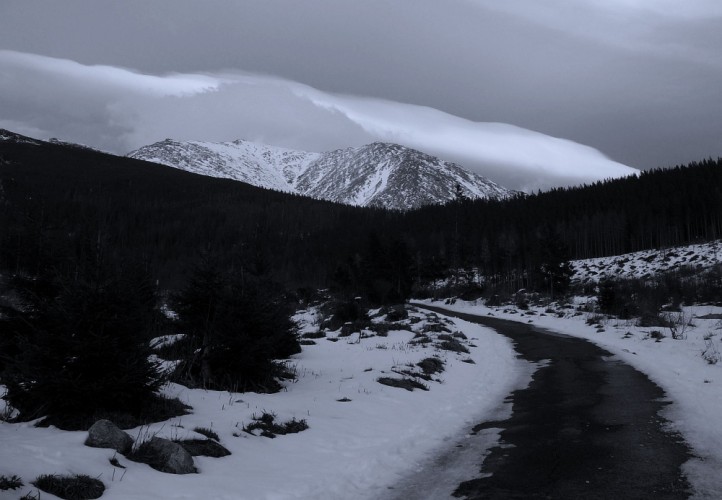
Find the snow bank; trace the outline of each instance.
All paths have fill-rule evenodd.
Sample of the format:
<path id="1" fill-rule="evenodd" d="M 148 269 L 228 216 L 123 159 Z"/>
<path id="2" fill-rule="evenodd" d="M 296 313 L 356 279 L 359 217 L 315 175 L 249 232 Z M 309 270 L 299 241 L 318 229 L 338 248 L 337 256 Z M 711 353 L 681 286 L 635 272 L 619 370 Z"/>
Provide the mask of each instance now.
<path id="1" fill-rule="evenodd" d="M 474 346 L 467 355 L 411 344 L 413 331 L 390 331 L 387 337 L 359 338 L 359 334 L 331 341 L 321 337 L 293 359 L 299 378 L 278 394 L 232 393 L 189 389 L 173 384 L 164 391 L 194 407 L 193 414 L 128 432 L 137 437 L 203 438 L 192 431 L 196 427 L 211 427 L 233 455 L 223 458 L 195 457 L 200 473 L 182 476 L 161 473 L 118 456 L 125 469 L 115 468 L 108 462 L 114 451 L 84 447 L 85 432 L 69 432 L 0 422 L 0 475 L 19 474 L 27 485 L 20 491 L 0 493 L 0 498 L 16 498 L 34 489 L 27 484 L 41 474 L 85 474 L 101 479 L 108 488 L 103 499 L 186 499 L 191 498 L 275 500 L 286 499 L 378 499 L 388 488 L 442 448 L 447 441 L 468 431 L 472 426 L 487 419 L 510 391 L 527 382 L 528 363 L 517 359 L 510 342 L 487 328 L 456 320 L 449 328 L 463 332 Z M 376 379 L 381 376 L 396 376 L 390 370 L 433 355 L 445 361 L 445 371 L 438 375 L 442 382 L 428 381 L 429 391 L 408 391 L 379 384 Z M 278 421 L 305 419 L 311 428 L 303 432 L 271 439 L 246 434 L 241 428 L 264 411 L 276 413 Z M 426 323 L 426 313 L 412 313 L 419 321 L 412 326 L 418 332 Z M 314 329 L 312 311 L 305 316 L 306 332 Z M 476 364 L 461 361 L 470 357 Z"/>

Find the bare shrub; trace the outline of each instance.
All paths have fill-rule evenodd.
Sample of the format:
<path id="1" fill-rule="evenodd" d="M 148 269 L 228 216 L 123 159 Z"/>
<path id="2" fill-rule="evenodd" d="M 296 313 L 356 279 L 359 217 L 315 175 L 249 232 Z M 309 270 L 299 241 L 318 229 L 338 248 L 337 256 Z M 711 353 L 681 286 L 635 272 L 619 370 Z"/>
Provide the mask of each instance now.
<path id="1" fill-rule="evenodd" d="M 671 337 L 676 340 L 683 340 L 687 338 L 686 330 L 690 324 L 690 319 L 688 315 L 682 311 L 678 312 L 668 312 L 663 314 L 663 317 L 670 332 Z"/>
<path id="2" fill-rule="evenodd" d="M 14 475 L 10 477 L 6 476 L 0 476 L 0 490 L 7 490 L 21 488 L 24 484 L 18 475 Z"/>
<path id="3" fill-rule="evenodd" d="M 101 497 L 105 489 L 104 484 L 97 479 L 84 475 L 63 476 L 55 475 L 40 475 L 32 484 L 41 490 L 67 500 L 78 500 L 95 499 Z"/>
<path id="4" fill-rule="evenodd" d="M 261 416 L 252 416 L 254 422 L 248 425 L 243 425 L 243 431 L 253 435 L 257 435 L 252 431 L 259 430 L 262 437 L 274 438 L 278 435 L 283 435 L 301 432 L 309 428 L 305 419 L 298 420 L 294 418 L 284 423 L 280 424 L 275 422 L 276 416 L 274 413 L 264 411 Z"/>
<path id="5" fill-rule="evenodd" d="M 215 440 L 216 441 L 220 441 L 218 434 L 210 428 L 198 427 L 194 427 L 193 431 L 204 436 L 209 439 Z"/>
<path id="6" fill-rule="evenodd" d="M 436 345 L 441 349 L 459 353 L 463 353 L 468 354 L 469 350 L 465 346 L 455 339 L 450 339 L 452 340 L 447 340 Z"/>
<path id="7" fill-rule="evenodd" d="M 702 356 L 705 361 L 709 364 L 715 364 L 719 363 L 722 359 L 722 355 L 721 355 L 717 346 L 714 342 L 712 338 L 706 338 L 705 341 L 705 348 L 702 352 Z"/>

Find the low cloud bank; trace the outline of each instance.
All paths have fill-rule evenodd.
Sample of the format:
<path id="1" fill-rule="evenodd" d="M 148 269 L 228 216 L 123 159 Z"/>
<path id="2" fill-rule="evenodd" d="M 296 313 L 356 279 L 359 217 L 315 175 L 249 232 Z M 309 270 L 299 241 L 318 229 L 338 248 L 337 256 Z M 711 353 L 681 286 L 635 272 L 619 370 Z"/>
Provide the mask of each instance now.
<path id="1" fill-rule="evenodd" d="M 432 108 L 384 100 L 326 93 L 300 83 L 268 76 L 231 71 L 221 73 L 150 75 L 111 66 L 86 66 L 73 61 L 10 51 L 0 51 L 0 127 L 41 138 L 57 137 L 121 154 L 167 137 L 182 140 L 228 141 L 240 138 L 280 146 L 311 151 L 322 151 L 379 141 L 399 143 L 458 163 L 510 188 L 529 191 L 635 174 L 637 170 L 611 160 L 593 148 L 506 124 L 473 122 Z"/>

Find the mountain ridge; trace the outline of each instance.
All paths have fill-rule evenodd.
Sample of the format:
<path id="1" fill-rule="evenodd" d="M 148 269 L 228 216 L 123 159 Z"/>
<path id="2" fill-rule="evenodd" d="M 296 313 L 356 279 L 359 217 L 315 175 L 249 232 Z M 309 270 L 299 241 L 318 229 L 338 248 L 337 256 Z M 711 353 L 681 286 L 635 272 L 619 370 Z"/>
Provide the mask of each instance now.
<path id="1" fill-rule="evenodd" d="M 225 142 L 178 141 L 166 139 L 129 152 L 129 157 L 158 163 L 204 175 L 232 179 L 259 186 L 357 206 L 373 206 L 404 210 L 413 209 L 424 205 L 444 203 L 457 197 L 457 188 L 464 197 L 500 199 L 512 196 L 514 192 L 460 166 L 414 149 L 391 143 L 379 142 L 320 153 L 294 150 L 240 140 Z"/>

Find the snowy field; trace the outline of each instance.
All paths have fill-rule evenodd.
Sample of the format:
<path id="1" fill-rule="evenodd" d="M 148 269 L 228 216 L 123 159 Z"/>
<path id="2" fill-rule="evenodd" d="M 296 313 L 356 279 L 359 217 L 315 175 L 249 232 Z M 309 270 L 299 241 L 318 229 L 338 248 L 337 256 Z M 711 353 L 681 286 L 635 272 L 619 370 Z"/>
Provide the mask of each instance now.
<path id="1" fill-rule="evenodd" d="M 194 413 L 128 432 L 142 440 L 154 435 L 175 439 L 203 438 L 191 430 L 197 427 L 212 428 L 232 455 L 224 458 L 194 457 L 199 473 L 180 476 L 162 473 L 107 450 L 83 446 L 87 432 L 66 432 L 51 428 L 34 428 L 32 423 L 16 424 L 0 423 L 0 475 L 20 475 L 26 486 L 19 490 L 0 492 L 0 498 L 17 498 L 36 489 L 28 484 L 41 474 L 84 474 L 101 479 L 107 488 L 102 499 L 377 499 L 392 491 L 388 488 L 413 472 L 434 455 L 460 438 L 474 425 L 491 418 L 509 392 L 528 383 L 534 366 L 517 359 L 509 341 L 487 329 L 458 320 L 452 321 L 422 312 L 412 312 L 409 319 L 396 324 L 414 331 L 391 330 L 385 338 L 368 331 L 339 339 L 335 331 L 307 346 L 293 360 L 299 380 L 286 383 L 285 391 L 275 394 L 238 393 L 192 390 L 173 384 L 164 391 L 191 405 Z M 444 361 L 444 371 L 423 382 L 429 389 L 409 391 L 380 384 L 378 377 L 400 377 L 397 372 L 419 370 L 414 364 L 430 356 Z M 305 419 L 310 429 L 272 439 L 248 434 L 241 428 L 263 412 L 275 412 L 278 421 Z M 468 339 L 457 338 L 470 350 L 469 354 L 439 349 L 441 332 L 426 331 L 431 341 L 425 345 L 411 342 L 417 332 L 443 328 L 464 334 Z M 310 309 L 296 318 L 305 333 L 318 331 L 316 312 Z M 115 456 L 126 469 L 114 467 L 108 460 Z M 478 471 L 478 458 L 469 466 L 469 474 Z M 56 498 L 43 492 L 42 499 Z M 449 494 L 457 484 L 448 484 Z"/>
<path id="2" fill-rule="evenodd" d="M 672 404 L 665 409 L 664 415 L 692 448 L 695 458 L 685 464 L 685 471 L 696 492 L 695 498 L 722 498 L 722 363 L 722 307 L 703 306 L 685 307 L 680 318 L 686 327 L 677 326 L 677 334 L 683 338 L 674 340 L 670 329 L 662 327 L 637 327 L 634 320 L 607 319 L 594 314 L 577 312 L 575 308 L 550 310 L 532 307 L 526 312 L 510 306 L 489 308 L 478 302 L 456 302 L 450 306 L 438 301 L 419 302 L 473 314 L 486 315 L 527 323 L 566 334 L 587 339 L 603 347 L 619 358 L 646 374 L 665 391 Z"/>

